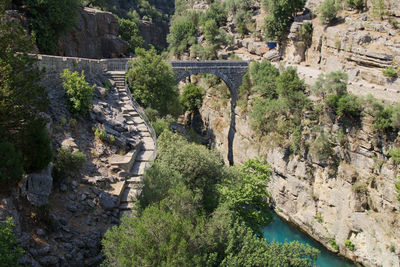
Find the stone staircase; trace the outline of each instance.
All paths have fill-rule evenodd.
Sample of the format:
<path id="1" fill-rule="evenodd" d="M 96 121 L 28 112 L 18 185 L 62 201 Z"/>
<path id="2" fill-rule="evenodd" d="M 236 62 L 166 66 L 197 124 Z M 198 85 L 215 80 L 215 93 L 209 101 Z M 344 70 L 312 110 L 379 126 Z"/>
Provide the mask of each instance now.
<path id="1" fill-rule="evenodd" d="M 125 157 L 123 155 L 121 159 L 111 163 L 111 165 L 120 170 L 119 173 L 125 183 L 120 189 L 121 191 L 119 195 L 120 197 L 120 214 L 130 211 L 134 206 L 134 202 L 141 191 L 144 171 L 150 161 L 154 158 L 156 147 L 156 143 L 152 136 L 151 131 L 146 123 L 139 113 L 138 108 L 133 102 L 130 94 L 127 90 L 125 82 L 125 71 L 108 71 L 107 74 L 108 78 L 113 82 L 113 87 L 115 85 L 118 96 L 118 105 L 120 106 L 122 114 L 126 121 L 126 124 L 136 132 L 142 141 L 141 145 L 134 151 L 129 152 L 126 154 L 133 153 Z"/>

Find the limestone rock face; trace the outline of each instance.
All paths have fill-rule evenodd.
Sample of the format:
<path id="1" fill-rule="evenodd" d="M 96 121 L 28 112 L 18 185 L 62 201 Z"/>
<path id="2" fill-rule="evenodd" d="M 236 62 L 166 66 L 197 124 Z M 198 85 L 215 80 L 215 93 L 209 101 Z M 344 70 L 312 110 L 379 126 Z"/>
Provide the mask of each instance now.
<path id="1" fill-rule="evenodd" d="M 389 147 L 394 145 L 377 138 L 374 134 L 368 119 L 364 119 L 360 129 L 347 133 L 349 140 L 348 147 L 335 147 L 335 153 L 341 159 L 336 171 L 332 173 L 332 167 L 315 162 L 308 154 L 292 155 L 288 156 L 284 148 L 271 146 L 267 143 L 260 141 L 250 127 L 250 118 L 237 107 L 236 112 L 236 131 L 233 142 L 233 152 L 235 164 L 239 164 L 250 158 L 263 156 L 272 167 L 273 173 L 269 186 L 269 191 L 271 195 L 271 203 L 280 216 L 293 223 L 330 249 L 334 250 L 330 245 L 330 238 L 335 239 L 341 255 L 367 266 L 398 266 L 400 262 L 398 255 L 400 251 L 400 203 L 397 199 L 397 193 L 394 185 L 397 180 L 396 169 L 391 161 L 385 155 Z M 221 107 L 225 106 L 209 92 L 205 97 L 200 113 L 214 145 L 221 153 L 227 163 L 228 143 L 229 116 Z M 326 131 L 335 136 L 339 132 L 337 125 L 325 125 Z M 354 252 L 347 249 L 343 242 L 349 239 L 355 246 Z"/>
<path id="2" fill-rule="evenodd" d="M 47 203 L 50 194 L 52 189 L 53 179 L 52 174 L 53 165 L 51 162 L 46 169 L 39 173 L 34 173 L 30 174 L 24 179 L 22 188 L 21 193 L 22 195 L 27 197 L 28 201 L 32 204 L 37 206 L 41 206 Z"/>
<path id="3" fill-rule="evenodd" d="M 124 56 L 128 47 L 128 43 L 118 38 L 118 23 L 115 17 L 112 13 L 89 8 L 84 8 L 79 10 L 77 22 L 73 30 L 60 38 L 59 43 L 59 50 L 58 55 L 63 56 L 90 58 L 111 58 Z"/>
<path id="4" fill-rule="evenodd" d="M 153 45 L 157 47 L 161 47 L 164 48 L 168 46 L 166 39 L 166 37 L 169 31 L 169 25 L 164 23 L 151 23 L 147 21 L 140 21 L 139 28 L 141 34 L 145 43 L 148 45 Z"/>

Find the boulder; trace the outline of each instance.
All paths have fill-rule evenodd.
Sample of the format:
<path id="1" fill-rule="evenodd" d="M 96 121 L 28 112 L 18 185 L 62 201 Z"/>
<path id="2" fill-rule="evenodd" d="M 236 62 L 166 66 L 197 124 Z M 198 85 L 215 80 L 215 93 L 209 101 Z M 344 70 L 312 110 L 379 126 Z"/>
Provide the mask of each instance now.
<path id="1" fill-rule="evenodd" d="M 53 178 L 51 174 L 52 173 L 53 165 L 51 162 L 42 172 L 36 173 L 28 174 L 23 181 L 23 186 L 22 184 L 21 192 L 22 196 L 26 196 L 26 197 L 31 204 L 38 206 L 44 205 L 48 202 L 48 198 L 52 190 Z"/>

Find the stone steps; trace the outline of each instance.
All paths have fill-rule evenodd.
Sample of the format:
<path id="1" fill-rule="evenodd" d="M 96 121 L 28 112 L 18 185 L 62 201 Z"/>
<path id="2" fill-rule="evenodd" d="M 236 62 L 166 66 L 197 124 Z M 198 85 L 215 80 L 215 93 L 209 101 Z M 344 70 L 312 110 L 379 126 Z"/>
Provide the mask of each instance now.
<path id="1" fill-rule="evenodd" d="M 138 135 L 143 143 L 141 145 L 141 149 L 135 154 L 135 158 L 131 158 L 129 165 L 125 164 L 123 169 L 120 173 L 121 178 L 124 179 L 124 187 L 120 189 L 119 193 L 120 199 L 120 216 L 131 211 L 135 206 L 135 202 L 141 191 L 143 184 L 143 176 L 146 167 L 155 150 L 155 145 L 149 130 L 144 121 L 132 105 L 126 86 L 125 73 L 121 72 L 110 72 L 109 77 L 114 83 L 116 90 L 116 97 L 119 99 L 118 104 L 121 109 L 122 116 L 126 119 L 126 124 L 136 129 Z M 121 164 L 114 164 L 116 168 L 121 168 Z"/>

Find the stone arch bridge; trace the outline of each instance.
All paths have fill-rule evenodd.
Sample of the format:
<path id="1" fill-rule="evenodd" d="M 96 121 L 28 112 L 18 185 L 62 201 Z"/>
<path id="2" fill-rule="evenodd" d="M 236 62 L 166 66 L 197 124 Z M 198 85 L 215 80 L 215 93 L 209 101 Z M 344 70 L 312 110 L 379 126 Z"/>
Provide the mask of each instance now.
<path id="1" fill-rule="evenodd" d="M 227 157 L 230 165 L 234 165 L 233 152 L 233 141 L 236 130 L 235 113 L 236 104 L 239 93 L 239 87 L 241 86 L 243 77 L 248 70 L 249 65 L 249 61 L 221 61 L 217 60 L 215 61 L 170 61 L 175 74 L 176 81 L 177 83 L 186 77 L 194 74 L 205 73 L 214 74 L 223 80 L 229 88 L 231 97 L 231 119 L 228 137 L 228 153 Z"/>

